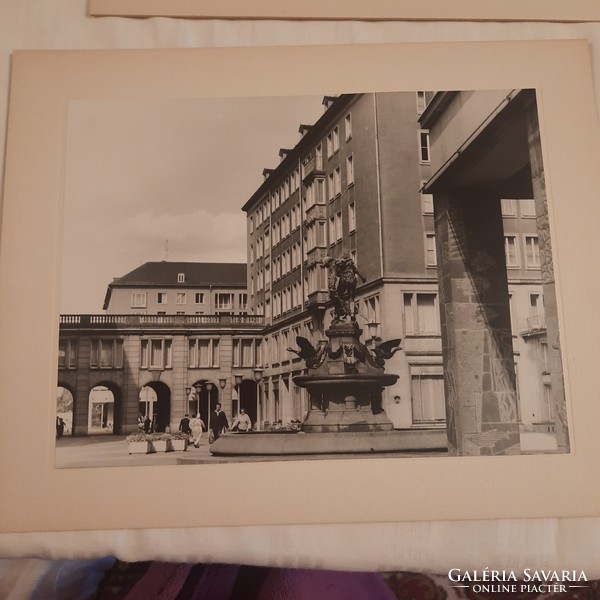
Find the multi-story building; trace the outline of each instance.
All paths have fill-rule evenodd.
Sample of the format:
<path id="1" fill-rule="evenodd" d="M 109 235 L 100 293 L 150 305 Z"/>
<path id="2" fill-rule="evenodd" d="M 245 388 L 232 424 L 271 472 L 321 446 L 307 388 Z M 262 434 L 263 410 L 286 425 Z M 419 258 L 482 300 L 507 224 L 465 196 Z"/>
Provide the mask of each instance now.
<path id="1" fill-rule="evenodd" d="M 217 263 L 171 262 L 161 262 L 148 262 L 121 277 L 117 278 L 108 285 L 103 308 L 108 314 L 156 314 L 219 315 L 246 314 L 248 310 L 248 298 L 246 286 L 246 263 Z"/>
<path id="2" fill-rule="evenodd" d="M 358 320 L 370 345 L 383 339 L 402 338 L 402 350 L 386 363 L 387 371 L 401 375 L 397 383 L 384 391 L 384 407 L 397 428 L 417 428 L 427 432 L 428 444 L 445 437 L 445 411 L 437 265 L 432 196 L 419 191 L 432 174 L 429 134 L 425 114 L 433 94 L 418 92 L 353 94 L 324 98 L 325 112 L 314 125 L 300 125 L 301 138 L 295 148 L 280 150 L 281 162 L 275 169 L 264 169 L 264 181 L 242 208 L 247 213 L 249 306 L 252 313 L 265 315 L 263 350 L 264 372 L 259 413 L 259 421 L 303 419 L 308 406 L 305 392 L 293 384 L 292 377 L 302 371 L 303 363 L 286 348 L 295 346 L 295 337 L 301 335 L 315 342 L 323 338 L 330 319 L 327 273 L 322 263 L 325 256 L 350 255 L 366 281 L 357 288 Z M 542 323 L 543 306 L 533 200 L 515 202 L 509 198 L 503 201 L 506 254 L 516 336 L 525 317 L 531 333 Z M 541 378 L 539 372 L 526 376 L 531 367 L 523 350 L 519 370 L 523 393 L 530 394 L 530 387 Z M 548 417 L 528 410 L 523 421 Z M 518 354 L 525 341 L 521 336 L 514 345 Z"/>
<path id="3" fill-rule="evenodd" d="M 148 262 L 108 285 L 104 307 L 107 314 L 89 315 L 61 315 L 60 323 L 58 379 L 60 408 L 67 423 L 67 433 L 81 434 L 104 433 L 127 433 L 137 428 L 139 416 L 149 417 L 160 432 L 177 426 L 184 414 L 200 413 L 206 424 L 212 409 L 219 401 L 228 415 L 235 416 L 242 406 L 254 421 L 257 413 L 257 388 L 256 377 L 260 377 L 262 317 L 247 314 L 246 264 Z"/>

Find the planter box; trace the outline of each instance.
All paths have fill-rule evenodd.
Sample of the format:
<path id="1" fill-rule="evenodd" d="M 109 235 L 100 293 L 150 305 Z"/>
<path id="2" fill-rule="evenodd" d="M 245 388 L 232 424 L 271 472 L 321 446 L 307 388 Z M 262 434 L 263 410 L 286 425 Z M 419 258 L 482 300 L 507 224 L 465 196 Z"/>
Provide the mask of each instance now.
<path id="1" fill-rule="evenodd" d="M 171 451 L 185 451 L 187 447 L 188 441 L 183 439 L 174 439 L 169 441 L 169 448 L 167 448 Z"/>
<path id="2" fill-rule="evenodd" d="M 167 450 L 167 440 L 156 440 L 158 441 L 153 441 L 151 442 L 152 448 L 154 452 L 166 452 Z"/>
<path id="3" fill-rule="evenodd" d="M 146 441 L 140 441 L 136 442 L 128 442 L 128 450 L 129 454 L 146 454 L 151 452 L 150 442 Z"/>

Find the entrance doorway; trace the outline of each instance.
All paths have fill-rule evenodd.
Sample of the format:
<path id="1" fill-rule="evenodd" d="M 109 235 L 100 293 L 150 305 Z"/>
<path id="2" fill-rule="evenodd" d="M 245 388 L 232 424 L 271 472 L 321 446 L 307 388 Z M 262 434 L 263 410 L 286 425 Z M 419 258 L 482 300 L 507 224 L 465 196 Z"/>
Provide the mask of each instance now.
<path id="1" fill-rule="evenodd" d="M 239 408 L 245 410 L 251 421 L 254 430 L 256 429 L 258 414 L 258 384 L 252 380 L 243 380 L 241 384 L 238 388 L 238 394 Z M 235 413 L 233 416 L 237 416 Z"/>
<path id="2" fill-rule="evenodd" d="M 149 428 L 153 431 L 158 432 L 164 432 L 167 426 L 170 426 L 171 404 L 171 392 L 169 387 L 165 384 L 159 381 L 153 381 L 148 383 L 140 389 L 138 409 L 139 415 L 143 421 L 150 420 Z"/>
<path id="3" fill-rule="evenodd" d="M 188 401 L 188 412 L 190 416 L 195 415 L 199 413 L 202 420 L 208 429 L 210 426 L 210 415 L 216 409 L 216 405 L 219 401 L 219 393 L 217 385 L 207 380 L 198 380 L 192 385 Z"/>

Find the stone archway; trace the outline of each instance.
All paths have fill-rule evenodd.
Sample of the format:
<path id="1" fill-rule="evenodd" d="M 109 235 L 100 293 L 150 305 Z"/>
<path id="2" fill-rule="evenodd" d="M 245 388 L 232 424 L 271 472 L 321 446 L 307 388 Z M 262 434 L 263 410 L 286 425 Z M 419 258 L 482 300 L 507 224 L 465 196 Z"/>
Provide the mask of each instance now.
<path id="1" fill-rule="evenodd" d="M 62 434 L 64 436 L 70 436 L 74 434 L 74 430 L 73 429 L 75 421 L 74 415 L 75 405 L 75 395 L 73 389 L 69 386 L 59 381 L 57 388 L 57 396 L 56 417 L 62 419 L 64 423 Z"/>
<path id="2" fill-rule="evenodd" d="M 193 391 L 188 399 L 188 412 L 191 416 L 199 413 L 202 420 L 208 429 L 210 426 L 210 414 L 214 411 L 219 400 L 219 389 L 217 384 L 206 379 L 202 379 L 194 382 L 191 388 Z M 208 387 L 212 388 L 209 391 Z"/>
<path id="3" fill-rule="evenodd" d="M 238 393 L 239 409 L 244 409 L 247 415 L 249 416 L 254 429 L 258 418 L 258 385 L 256 381 L 247 379 L 244 379 L 241 384 L 237 389 Z"/>
<path id="4" fill-rule="evenodd" d="M 145 387 L 149 389 L 154 393 L 155 397 L 148 407 L 149 412 L 147 416 L 149 416 L 152 423 L 152 430 L 159 432 L 164 432 L 166 427 L 170 426 L 171 412 L 171 391 L 168 385 L 159 381 L 151 381 L 142 387 L 141 394 Z M 140 395 L 140 402 L 142 400 Z"/>
<path id="5" fill-rule="evenodd" d="M 122 428 L 122 393 L 120 387 L 116 384 L 110 381 L 102 381 L 95 384 L 90 390 L 88 398 L 88 418 L 87 427 L 88 435 L 117 435 L 121 434 Z"/>

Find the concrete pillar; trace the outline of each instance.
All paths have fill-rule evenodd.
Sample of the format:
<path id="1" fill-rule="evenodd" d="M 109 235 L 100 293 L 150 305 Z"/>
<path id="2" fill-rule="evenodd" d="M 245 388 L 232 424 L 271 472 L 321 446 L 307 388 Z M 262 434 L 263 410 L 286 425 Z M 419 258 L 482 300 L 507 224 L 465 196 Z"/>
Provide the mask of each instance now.
<path id="1" fill-rule="evenodd" d="M 438 274 L 440 289 L 440 304 L 449 451 L 450 455 L 492 455 L 520 453 L 520 445 L 516 388 L 500 199 L 488 191 L 474 190 L 461 190 L 447 194 L 434 194 L 435 222 L 438 252 Z"/>
<path id="2" fill-rule="evenodd" d="M 554 407 L 554 422 L 558 453 L 569 453 L 569 438 L 560 340 L 558 322 L 558 311 L 556 297 L 556 288 L 553 264 L 547 201 L 538 118 L 536 106 L 533 102 L 527 109 L 526 116 L 532 182 L 535 205 L 545 310 L 545 315 L 548 344 L 548 364 L 551 380 L 551 390 Z"/>

